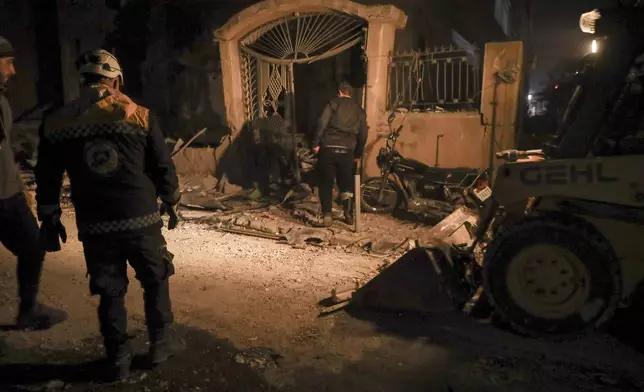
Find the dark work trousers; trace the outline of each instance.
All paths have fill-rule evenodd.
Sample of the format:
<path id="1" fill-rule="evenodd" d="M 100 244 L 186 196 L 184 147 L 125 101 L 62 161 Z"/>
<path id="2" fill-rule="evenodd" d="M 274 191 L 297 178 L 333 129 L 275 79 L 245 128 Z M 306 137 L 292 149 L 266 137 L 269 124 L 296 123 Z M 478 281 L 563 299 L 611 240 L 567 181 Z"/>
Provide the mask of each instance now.
<path id="1" fill-rule="evenodd" d="M 127 341 L 127 313 L 125 305 L 125 297 L 129 282 L 127 274 L 127 262 L 132 266 L 144 290 L 144 308 L 149 339 L 152 344 L 159 340 L 173 320 L 169 290 L 169 277 L 174 274 L 173 255 L 167 250 L 165 240 L 160 231 L 153 235 L 119 238 L 107 238 L 103 237 L 89 238 L 83 241 L 84 252 L 90 281 L 90 294 L 100 296 L 98 311 L 100 329 L 108 355 Z"/>
<path id="2" fill-rule="evenodd" d="M 341 193 L 353 193 L 353 183 L 354 165 L 353 152 L 349 149 L 326 147 L 322 147 L 319 152 L 317 168 L 319 183 L 319 194 L 323 215 L 330 215 L 332 210 L 334 181 L 337 181 L 338 186 Z"/>
<path id="3" fill-rule="evenodd" d="M 13 254 L 17 257 L 18 294 L 20 299 L 20 311 L 24 312 L 32 309 L 36 303 L 39 283 L 45 256 L 45 252 L 39 241 L 39 227 L 37 221 L 28 205 L 23 193 L 19 193 L 7 199 L 0 200 L 0 242 Z"/>
<path id="4" fill-rule="evenodd" d="M 280 153 L 279 146 L 273 143 L 258 145 L 255 151 L 256 165 L 257 174 L 260 180 L 259 185 L 262 191 L 265 191 L 273 183 L 279 182 L 282 174 L 279 160 L 280 158 Z"/>

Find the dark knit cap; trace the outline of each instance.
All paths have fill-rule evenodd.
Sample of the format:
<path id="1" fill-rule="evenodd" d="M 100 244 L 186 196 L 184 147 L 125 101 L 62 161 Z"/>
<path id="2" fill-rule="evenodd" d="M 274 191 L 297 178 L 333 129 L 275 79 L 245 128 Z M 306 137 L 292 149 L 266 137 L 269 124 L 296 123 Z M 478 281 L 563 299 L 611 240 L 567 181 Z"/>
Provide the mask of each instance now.
<path id="1" fill-rule="evenodd" d="M 0 57 L 12 57 L 14 56 L 14 52 L 12 44 L 5 38 L 1 36 L 0 37 Z"/>

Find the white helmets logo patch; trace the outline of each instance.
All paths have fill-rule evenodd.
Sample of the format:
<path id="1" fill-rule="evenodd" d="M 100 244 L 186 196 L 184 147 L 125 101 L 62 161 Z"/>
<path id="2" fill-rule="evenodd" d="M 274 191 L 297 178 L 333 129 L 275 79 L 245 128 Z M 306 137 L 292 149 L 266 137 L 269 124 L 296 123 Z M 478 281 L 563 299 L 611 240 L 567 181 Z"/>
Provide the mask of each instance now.
<path id="1" fill-rule="evenodd" d="M 85 144 L 84 151 L 85 162 L 90 171 L 102 177 L 110 177 L 115 173 L 119 166 L 119 160 L 117 148 L 114 144 L 106 140 L 93 140 Z"/>

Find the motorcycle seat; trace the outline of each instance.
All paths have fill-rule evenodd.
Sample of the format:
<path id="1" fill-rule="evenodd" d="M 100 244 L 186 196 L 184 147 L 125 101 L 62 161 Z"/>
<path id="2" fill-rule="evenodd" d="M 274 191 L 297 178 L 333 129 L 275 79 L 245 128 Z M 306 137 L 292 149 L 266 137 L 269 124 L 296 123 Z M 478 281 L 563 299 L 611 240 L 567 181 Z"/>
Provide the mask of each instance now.
<path id="1" fill-rule="evenodd" d="M 472 182 L 479 172 L 477 169 L 465 168 L 443 168 L 429 167 L 425 176 L 431 181 L 447 185 L 459 185 L 466 177 L 470 176 Z"/>
<path id="2" fill-rule="evenodd" d="M 404 158 L 397 163 L 409 169 L 406 173 L 406 176 L 440 184 L 456 186 L 460 184 L 463 179 L 469 175 L 475 177 L 479 173 L 478 169 L 467 168 L 463 167 L 457 168 L 453 168 L 433 167 L 414 159 Z"/>

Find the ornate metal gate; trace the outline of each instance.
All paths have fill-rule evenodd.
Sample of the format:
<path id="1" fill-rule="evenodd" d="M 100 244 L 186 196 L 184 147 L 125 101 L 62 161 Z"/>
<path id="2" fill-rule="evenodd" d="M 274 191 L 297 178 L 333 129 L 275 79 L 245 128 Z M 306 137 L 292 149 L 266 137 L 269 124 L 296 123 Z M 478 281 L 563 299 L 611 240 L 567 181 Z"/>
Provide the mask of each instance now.
<path id="1" fill-rule="evenodd" d="M 274 64 L 255 57 L 243 51 L 241 55 L 242 67 L 242 79 L 244 95 L 244 102 L 245 116 L 247 121 L 251 121 L 255 119 L 278 113 L 280 106 L 280 100 L 284 100 L 284 94 L 292 91 L 292 86 L 289 85 L 289 66 L 284 64 Z"/>
<path id="2" fill-rule="evenodd" d="M 364 21 L 351 15 L 331 11 L 323 13 L 298 13 L 268 23 L 253 31 L 240 41 L 240 46 L 245 117 L 248 125 L 261 122 L 263 128 L 283 140 L 283 135 L 290 134 L 290 146 L 281 145 L 292 154 L 294 167 L 296 167 L 298 136 L 295 112 L 296 108 L 294 74 L 293 68 L 295 63 L 309 63 L 331 57 L 344 51 L 364 40 L 366 29 Z M 299 182 L 299 172 L 295 169 L 295 176 Z"/>
<path id="3" fill-rule="evenodd" d="M 285 107 L 284 113 L 294 114 L 294 102 L 293 63 L 309 63 L 336 55 L 362 41 L 366 30 L 364 21 L 351 15 L 331 11 L 323 13 L 299 13 L 270 22 L 247 35 L 240 43 L 242 56 L 244 98 L 246 121 L 280 113 L 280 100 Z M 291 119 L 284 118 L 287 122 Z"/>

